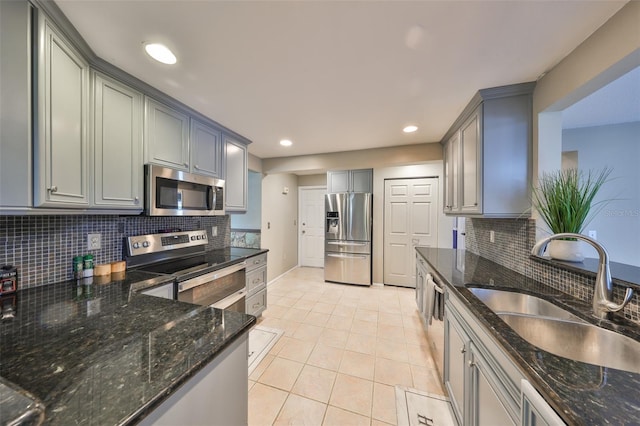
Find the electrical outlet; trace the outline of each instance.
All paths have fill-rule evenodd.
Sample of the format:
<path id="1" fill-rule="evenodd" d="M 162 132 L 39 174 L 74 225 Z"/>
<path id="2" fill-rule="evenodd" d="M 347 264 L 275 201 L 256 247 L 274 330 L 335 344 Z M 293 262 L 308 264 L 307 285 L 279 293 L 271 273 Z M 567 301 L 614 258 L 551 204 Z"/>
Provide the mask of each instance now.
<path id="1" fill-rule="evenodd" d="M 593 239 L 596 240 L 597 240 L 597 231 L 595 230 L 589 230 L 588 232 L 588 236 Z"/>
<path id="2" fill-rule="evenodd" d="M 87 249 L 90 250 L 97 250 L 101 249 L 101 234 L 97 233 L 93 234 L 87 234 Z"/>
<path id="3" fill-rule="evenodd" d="M 212 226 L 212 236 L 215 237 L 218 235 L 218 231 L 217 226 Z"/>
<path id="4" fill-rule="evenodd" d="M 491 243 L 494 243 L 495 241 L 495 232 L 492 230 L 490 230 L 489 233 L 489 239 Z"/>

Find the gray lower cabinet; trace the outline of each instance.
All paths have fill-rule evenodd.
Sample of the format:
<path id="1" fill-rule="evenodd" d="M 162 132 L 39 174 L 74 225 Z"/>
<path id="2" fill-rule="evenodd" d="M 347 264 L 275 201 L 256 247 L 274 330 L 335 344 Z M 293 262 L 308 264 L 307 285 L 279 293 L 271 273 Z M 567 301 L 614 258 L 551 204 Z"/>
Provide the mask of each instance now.
<path id="1" fill-rule="evenodd" d="M 95 71 L 91 73 L 93 86 L 91 107 L 91 141 L 93 165 L 93 196 L 92 207 L 101 208 L 142 210 L 143 182 L 142 172 L 143 168 L 142 152 L 143 148 L 142 132 L 143 118 L 143 101 L 142 94 L 121 83 Z"/>
<path id="2" fill-rule="evenodd" d="M 566 424 L 546 402 L 543 398 L 528 381 L 523 379 L 521 382 L 522 396 L 522 420 L 521 424 L 524 426 L 563 426 Z"/>
<path id="3" fill-rule="evenodd" d="M 89 64 L 44 13 L 38 13 L 38 40 L 36 66 L 37 79 L 36 132 L 34 139 L 34 206 L 76 208 L 85 208 L 89 207 L 88 136 L 89 83 Z"/>
<path id="4" fill-rule="evenodd" d="M 155 100 L 149 97 L 145 97 L 144 152 L 145 162 L 173 168 L 179 170 L 190 171 L 189 156 L 189 116 L 183 112 Z"/>
<path id="5" fill-rule="evenodd" d="M 246 313 L 251 315 L 258 316 L 267 308 L 267 290 L 266 286 L 267 280 L 267 252 L 247 259 L 246 276 L 246 287 L 247 291 L 246 308 Z"/>
<path id="6" fill-rule="evenodd" d="M 452 403 L 459 424 L 478 426 L 509 425 L 520 424 L 521 410 L 520 382 L 523 378 L 522 374 L 493 339 L 455 297 L 448 291 L 445 309 L 445 344 L 444 381 Z"/>
<path id="7" fill-rule="evenodd" d="M 206 124 L 196 119 L 191 118 L 190 131 L 190 156 L 191 172 L 197 174 L 206 175 L 218 178 L 222 178 L 222 163 L 223 155 L 221 131 Z"/>
<path id="8" fill-rule="evenodd" d="M 247 186 L 248 182 L 247 145 L 225 134 L 223 134 L 225 158 L 225 190 L 224 194 L 225 200 L 225 210 L 228 212 L 245 212 L 247 208 Z"/>
<path id="9" fill-rule="evenodd" d="M 143 426 L 156 425 L 160 426 L 164 425 L 169 426 L 181 425 L 185 426 L 206 425 L 216 426 L 243 425 L 248 424 L 248 389 L 247 385 L 248 375 L 248 333 L 246 333 L 219 354 L 207 365 L 139 423 Z"/>

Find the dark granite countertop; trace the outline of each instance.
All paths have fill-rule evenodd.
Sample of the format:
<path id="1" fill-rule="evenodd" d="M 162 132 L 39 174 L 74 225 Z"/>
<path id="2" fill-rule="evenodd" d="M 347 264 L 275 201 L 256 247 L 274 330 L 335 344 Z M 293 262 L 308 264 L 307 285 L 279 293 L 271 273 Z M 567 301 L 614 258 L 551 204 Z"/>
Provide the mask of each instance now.
<path id="1" fill-rule="evenodd" d="M 170 281 L 174 277 L 136 271 L 129 271 L 113 280 L 95 278 L 92 285 L 84 285 L 71 281 L 18 291 L 7 303 L 13 304 L 14 317 L 0 321 L 0 377 L 26 392 L 46 407 L 44 425 L 86 424 L 105 425 L 133 424 L 155 408 L 177 388 L 196 373 L 239 336 L 248 331 L 255 321 L 253 316 L 144 295 L 138 291 Z M 7 407 L 3 401 L 0 410 L 4 412 Z"/>
<path id="2" fill-rule="evenodd" d="M 524 340 L 469 291 L 467 287 L 478 287 L 504 289 L 530 294 L 549 300 L 589 322 L 620 333 L 640 341 L 640 326 L 615 315 L 613 320 L 599 320 L 591 316 L 591 305 L 469 252 L 448 249 L 416 248 L 417 252 L 432 266 L 447 287 L 457 295 L 484 326 L 496 339 L 532 384 L 569 425 L 620 424 L 640 424 L 640 399 L 638 392 L 640 385 L 640 375 L 610 368 L 606 368 L 580 362 L 557 356 L 537 348 Z"/>

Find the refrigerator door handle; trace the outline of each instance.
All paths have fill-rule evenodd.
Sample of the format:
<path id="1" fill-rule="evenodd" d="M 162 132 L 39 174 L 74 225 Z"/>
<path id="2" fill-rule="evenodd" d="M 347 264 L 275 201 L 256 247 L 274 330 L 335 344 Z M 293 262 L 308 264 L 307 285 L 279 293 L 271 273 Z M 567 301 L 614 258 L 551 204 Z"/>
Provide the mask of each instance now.
<path id="1" fill-rule="evenodd" d="M 368 244 L 366 243 L 346 242 L 335 242 L 331 241 L 326 244 L 330 245 L 347 246 L 365 246 Z"/>
<path id="2" fill-rule="evenodd" d="M 344 258 L 354 258 L 365 259 L 369 256 L 365 255 L 343 254 L 339 254 L 327 253 L 326 255 L 327 257 Z"/>

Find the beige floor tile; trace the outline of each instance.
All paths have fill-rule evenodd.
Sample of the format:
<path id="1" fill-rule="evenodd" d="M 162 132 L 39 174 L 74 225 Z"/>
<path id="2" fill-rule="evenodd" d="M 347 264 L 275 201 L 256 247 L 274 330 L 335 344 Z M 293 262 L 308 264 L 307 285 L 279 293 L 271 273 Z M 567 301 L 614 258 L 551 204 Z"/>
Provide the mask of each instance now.
<path id="1" fill-rule="evenodd" d="M 389 313 L 398 314 L 402 312 L 401 310 L 400 303 L 397 301 L 392 300 L 384 301 L 381 300 L 379 306 L 379 312 L 384 313 Z"/>
<path id="2" fill-rule="evenodd" d="M 370 422 L 370 418 L 366 416 L 361 415 L 344 410 L 340 408 L 329 405 L 327 409 L 324 421 L 322 425 L 325 426 L 369 426 Z"/>
<path id="3" fill-rule="evenodd" d="M 336 376 L 335 372 L 309 365 L 305 365 L 291 391 L 293 393 L 318 401 L 325 403 L 328 403 L 333 387 Z"/>
<path id="4" fill-rule="evenodd" d="M 424 345 L 419 345 L 407 344 L 406 346 L 409 357 L 410 364 L 414 365 L 423 366 L 428 368 L 435 369 L 436 365 L 430 350 L 428 346 Z"/>
<path id="5" fill-rule="evenodd" d="M 404 333 L 404 327 L 393 326 L 378 324 L 377 335 L 380 338 L 391 340 L 399 342 L 405 342 Z"/>
<path id="6" fill-rule="evenodd" d="M 333 347 L 338 348 L 344 349 L 347 343 L 349 332 L 345 330 L 338 330 L 327 328 L 325 328 L 322 333 L 318 340 L 318 343 Z"/>
<path id="7" fill-rule="evenodd" d="M 293 307 L 296 308 L 303 310 L 309 311 L 313 308 L 317 301 L 313 300 L 309 300 L 302 298 L 300 298 Z"/>
<path id="8" fill-rule="evenodd" d="M 396 408 L 395 391 L 394 386 L 391 386 L 380 383 L 374 383 L 373 403 L 372 410 L 372 419 L 376 419 L 391 424 L 396 424 L 397 420 Z"/>
<path id="9" fill-rule="evenodd" d="M 306 317 L 303 322 L 306 324 L 309 324 L 321 327 L 324 327 L 329 319 L 330 318 L 330 314 L 321 313 L 315 312 L 309 312 L 309 313 Z"/>
<path id="10" fill-rule="evenodd" d="M 374 356 L 370 355 L 346 350 L 343 355 L 341 363 L 338 371 L 341 373 L 369 380 L 373 380 L 374 376 L 375 358 Z"/>
<path id="11" fill-rule="evenodd" d="M 283 358 L 304 363 L 305 363 L 312 351 L 316 343 L 313 342 L 291 338 L 289 338 L 278 353 L 277 356 Z"/>
<path id="12" fill-rule="evenodd" d="M 378 318 L 378 324 L 385 325 L 395 326 L 399 327 L 403 327 L 402 315 L 396 313 L 380 312 Z"/>
<path id="13" fill-rule="evenodd" d="M 369 417 L 371 412 L 373 393 L 373 382 L 371 381 L 343 374 L 338 374 L 334 386 L 330 399 L 330 404 L 337 407 L 363 415 Z"/>
<path id="14" fill-rule="evenodd" d="M 321 424 L 323 420 L 327 406 L 322 403 L 296 395 L 290 394 L 283 406 L 274 424 L 275 425 L 296 425 L 313 426 Z"/>
<path id="15" fill-rule="evenodd" d="M 392 423 L 392 424 L 380 421 L 376 419 L 372 419 L 371 422 L 371 426 L 387 426 L 392 425 L 392 426 L 396 425 L 396 422 Z"/>
<path id="16" fill-rule="evenodd" d="M 359 308 L 364 309 L 378 311 L 380 303 L 376 300 L 367 300 L 365 299 L 360 301 L 358 305 Z"/>
<path id="17" fill-rule="evenodd" d="M 372 336 L 376 336 L 378 332 L 378 327 L 376 322 L 372 322 L 360 320 L 354 320 L 351 328 L 351 332 L 361 334 Z"/>
<path id="18" fill-rule="evenodd" d="M 311 310 L 313 312 L 317 312 L 322 313 L 331 314 L 335 308 L 336 305 L 322 302 L 317 302 Z"/>
<path id="19" fill-rule="evenodd" d="M 268 308 L 268 309 L 263 312 L 263 317 L 273 318 L 277 318 L 280 319 L 288 310 L 288 308 L 286 307 L 275 304 L 270 304 Z"/>
<path id="20" fill-rule="evenodd" d="M 437 370 L 431 369 L 427 369 L 420 371 L 412 371 L 414 385 L 413 387 L 418 390 L 439 395 L 445 395 L 444 389 L 441 383 L 441 379 Z"/>
<path id="21" fill-rule="evenodd" d="M 290 298 L 296 299 L 300 299 L 305 293 L 304 291 L 300 290 L 292 290 L 288 292 L 287 296 Z"/>
<path id="22" fill-rule="evenodd" d="M 351 330 L 353 320 L 351 317 L 337 316 L 332 314 L 324 327 L 334 329 L 340 330 L 344 330 L 348 331 Z"/>
<path id="23" fill-rule="evenodd" d="M 298 339 L 316 342 L 319 338 L 324 328 L 304 323 L 300 324 L 296 331 L 294 332 L 293 337 Z"/>
<path id="24" fill-rule="evenodd" d="M 328 346 L 321 344 L 317 344 L 311 354 L 307 361 L 307 364 L 327 369 L 334 371 L 338 370 L 344 350 Z"/>
<path id="25" fill-rule="evenodd" d="M 360 308 L 357 308 L 357 309 L 354 316 L 354 320 L 358 320 L 376 323 L 377 321 L 378 323 L 378 311 L 376 310 L 372 310 Z"/>
<path id="26" fill-rule="evenodd" d="M 345 349 L 352 351 L 371 355 L 375 355 L 376 347 L 376 342 L 377 340 L 375 336 L 372 336 L 355 333 L 350 333 L 347 342 Z"/>
<path id="27" fill-rule="evenodd" d="M 287 297 L 282 297 L 276 301 L 275 302 L 276 305 L 287 307 L 293 307 L 297 301 L 298 300 L 293 298 Z"/>
<path id="28" fill-rule="evenodd" d="M 287 311 L 282 317 L 283 320 L 292 321 L 299 322 L 297 323 L 302 323 L 307 315 L 311 310 L 300 309 L 294 306 Z"/>
<path id="29" fill-rule="evenodd" d="M 284 335 L 282 335 L 274 345 L 269 352 L 270 355 L 272 355 L 276 356 L 280 351 L 287 343 L 289 341 L 293 339 Z"/>
<path id="30" fill-rule="evenodd" d="M 342 304 L 338 304 L 335 308 L 332 314 L 334 316 L 353 318 L 354 314 L 355 314 L 356 308 L 355 307 L 340 305 Z"/>
<path id="31" fill-rule="evenodd" d="M 314 289 L 310 287 L 311 288 L 308 288 L 306 293 L 301 297 L 301 300 L 306 300 L 314 302 L 314 303 L 322 299 L 322 292 L 314 291 L 313 292 Z"/>
<path id="32" fill-rule="evenodd" d="M 249 392 L 248 411 L 248 425 L 255 426 L 271 425 L 275 420 L 279 412 L 286 400 L 288 393 L 281 390 L 266 386 L 260 383 L 256 383 Z"/>
<path id="33" fill-rule="evenodd" d="M 257 381 L 267 368 L 275 358 L 275 356 L 270 354 L 267 354 L 260 362 L 256 368 L 254 370 L 249 377 L 249 379 L 256 381 Z"/>
<path id="34" fill-rule="evenodd" d="M 375 381 L 378 382 L 393 386 L 397 385 L 401 385 L 409 387 L 413 387 L 413 380 L 409 364 L 392 360 L 388 360 L 383 358 L 376 358 L 375 371 Z"/>
<path id="35" fill-rule="evenodd" d="M 407 363 L 409 359 L 407 348 L 405 344 L 389 340 L 383 339 L 378 339 L 376 343 L 376 357 L 386 358 L 387 359 L 394 360 Z"/>
<path id="36" fill-rule="evenodd" d="M 288 391 L 292 388 L 296 380 L 304 365 L 304 364 L 297 362 L 277 357 L 276 357 L 265 370 L 263 374 L 259 377 L 258 382 L 264 384 Z"/>
<path id="37" fill-rule="evenodd" d="M 416 329 L 404 327 L 405 339 L 406 343 L 416 345 L 428 345 L 429 337 L 426 332 L 422 329 Z"/>
<path id="38" fill-rule="evenodd" d="M 416 315 L 406 315 L 406 314 L 401 316 L 402 318 L 404 328 L 408 328 L 418 330 L 423 330 L 423 326 L 421 320 L 416 311 Z"/>
<path id="39" fill-rule="evenodd" d="M 256 382 L 252 380 L 248 380 L 248 391 L 250 391 L 252 387 L 256 384 Z"/>

